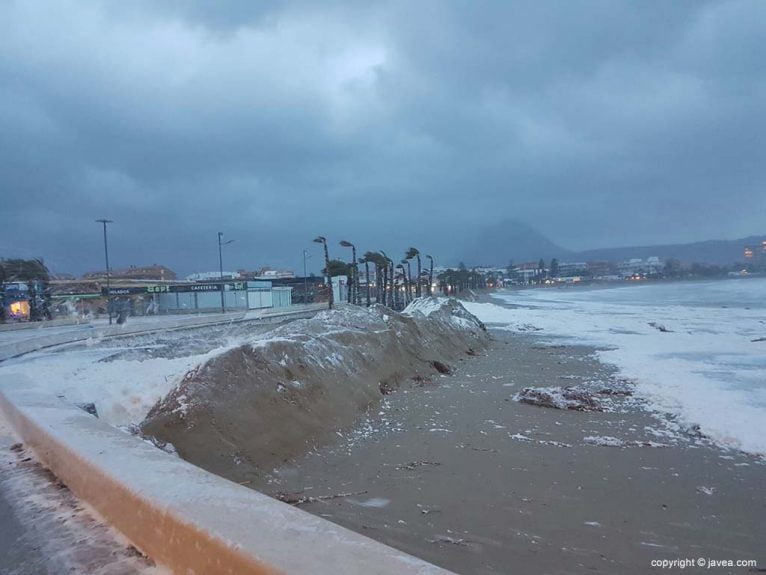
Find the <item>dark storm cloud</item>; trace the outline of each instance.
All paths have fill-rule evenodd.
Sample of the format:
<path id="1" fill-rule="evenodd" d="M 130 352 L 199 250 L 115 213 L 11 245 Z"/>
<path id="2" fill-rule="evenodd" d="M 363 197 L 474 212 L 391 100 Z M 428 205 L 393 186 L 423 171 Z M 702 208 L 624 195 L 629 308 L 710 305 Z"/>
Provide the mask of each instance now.
<path id="1" fill-rule="evenodd" d="M 236 239 L 226 254 L 230 267 L 299 266 L 301 251 L 316 234 L 355 240 L 364 249 L 402 250 L 412 243 L 445 259 L 458 256 L 473 227 L 512 218 L 532 224 L 566 247 L 579 248 L 734 237 L 762 232 L 764 161 L 766 79 L 761 60 L 766 41 L 766 3 L 751 1 L 651 3 L 607 2 L 386 3 L 364 8 L 359 3 L 57 2 L 6 2 L 0 6 L 0 187 L 3 191 L 0 255 L 42 255 L 59 270 L 80 272 L 101 264 L 96 216 L 116 219 L 111 235 L 115 266 L 162 261 L 184 272 L 216 268 L 216 231 Z"/>

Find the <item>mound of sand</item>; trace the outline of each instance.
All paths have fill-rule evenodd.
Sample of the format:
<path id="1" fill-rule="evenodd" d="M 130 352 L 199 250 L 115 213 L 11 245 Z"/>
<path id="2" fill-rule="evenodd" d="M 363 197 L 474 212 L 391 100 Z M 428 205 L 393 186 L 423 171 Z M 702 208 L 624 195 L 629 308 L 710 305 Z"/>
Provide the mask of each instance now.
<path id="1" fill-rule="evenodd" d="M 485 346 L 489 338 L 483 324 L 454 300 L 423 298 L 414 302 L 401 314 L 379 305 L 370 308 L 348 307 L 322 312 L 313 318 L 294 321 L 214 358 L 187 373 L 180 384 L 151 410 L 141 426 L 142 434 L 173 445 L 182 457 L 215 473 L 237 480 L 248 478 L 255 472 L 304 453 L 327 440 L 330 435 L 354 423 L 361 414 L 407 378 L 424 378 L 447 371 L 450 363 Z"/>

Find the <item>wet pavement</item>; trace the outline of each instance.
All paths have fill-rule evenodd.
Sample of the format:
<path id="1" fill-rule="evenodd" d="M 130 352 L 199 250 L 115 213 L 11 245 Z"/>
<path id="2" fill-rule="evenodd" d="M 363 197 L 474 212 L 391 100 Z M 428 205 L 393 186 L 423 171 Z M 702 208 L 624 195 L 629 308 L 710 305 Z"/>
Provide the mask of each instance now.
<path id="1" fill-rule="evenodd" d="M 23 447 L 0 414 L 0 572 L 4 575 L 58 575 L 64 573 L 78 574 L 119 575 L 139 574 L 156 575 L 163 573 L 119 535 L 90 513 L 71 492 L 35 460 L 34 455 Z"/>

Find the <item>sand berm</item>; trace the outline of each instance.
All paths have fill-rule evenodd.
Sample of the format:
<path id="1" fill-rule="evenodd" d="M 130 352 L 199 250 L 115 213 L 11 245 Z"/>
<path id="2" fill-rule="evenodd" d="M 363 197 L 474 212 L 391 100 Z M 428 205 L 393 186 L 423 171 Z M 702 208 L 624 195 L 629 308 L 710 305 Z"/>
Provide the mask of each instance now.
<path id="1" fill-rule="evenodd" d="M 177 387 L 153 407 L 140 427 L 143 435 L 172 444 L 181 457 L 212 472 L 240 482 L 325 443 L 335 432 L 351 425 L 389 393 L 406 381 L 428 382 L 446 372 L 458 360 L 485 348 L 490 340 L 483 324 L 455 300 L 431 297 L 414 300 L 401 314 L 379 305 L 364 308 L 348 306 L 322 312 L 313 318 L 294 321 L 227 351 L 186 373 Z"/>

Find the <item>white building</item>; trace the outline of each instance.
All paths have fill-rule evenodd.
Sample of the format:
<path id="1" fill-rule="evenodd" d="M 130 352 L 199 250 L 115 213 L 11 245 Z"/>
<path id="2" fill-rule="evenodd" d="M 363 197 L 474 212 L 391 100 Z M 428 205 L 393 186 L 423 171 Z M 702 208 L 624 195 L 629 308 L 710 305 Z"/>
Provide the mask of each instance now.
<path id="1" fill-rule="evenodd" d="M 292 303 L 292 287 L 282 286 L 274 287 L 270 281 L 246 281 L 240 282 L 225 283 L 222 296 L 220 283 L 199 283 L 162 286 L 162 291 L 154 295 L 160 313 L 198 312 L 213 311 L 218 311 L 222 305 L 229 311 L 289 307 Z"/>
<path id="2" fill-rule="evenodd" d="M 646 259 L 634 258 L 624 261 L 618 264 L 619 276 L 626 277 L 649 275 L 661 273 L 663 264 L 658 257 L 654 256 Z"/>
<path id="3" fill-rule="evenodd" d="M 290 270 L 281 269 L 281 270 L 267 268 L 263 268 L 257 275 L 257 279 L 271 280 L 276 279 L 287 279 L 295 277 L 295 273 Z"/>
<path id="4" fill-rule="evenodd" d="M 194 282 L 205 281 L 211 281 L 220 280 L 221 276 L 225 279 L 231 280 L 232 279 L 239 279 L 241 275 L 237 272 L 227 271 L 219 272 L 221 271 L 213 271 L 211 272 L 204 272 L 194 273 L 186 276 L 185 280 Z"/>
<path id="5" fill-rule="evenodd" d="M 558 276 L 563 278 L 568 277 L 580 276 L 587 270 L 588 266 L 586 262 L 561 262 L 558 266 Z"/>

